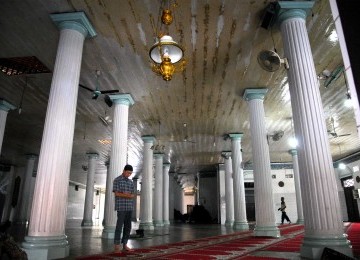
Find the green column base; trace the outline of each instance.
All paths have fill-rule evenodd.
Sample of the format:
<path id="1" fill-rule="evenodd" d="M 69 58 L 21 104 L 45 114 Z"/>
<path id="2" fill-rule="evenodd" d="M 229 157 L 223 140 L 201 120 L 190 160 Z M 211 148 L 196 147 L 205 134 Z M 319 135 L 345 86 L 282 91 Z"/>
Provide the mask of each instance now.
<path id="1" fill-rule="evenodd" d="M 353 255 L 350 242 L 347 238 L 346 234 L 339 236 L 305 236 L 303 242 L 300 252 L 300 256 L 305 258 L 314 259 L 321 259 L 321 256 L 325 247 L 332 249 L 350 257 L 353 257 Z"/>
<path id="2" fill-rule="evenodd" d="M 26 241 L 22 243 L 22 247 L 27 254 L 29 260 L 48 259 L 55 259 L 64 258 L 69 256 L 69 246 L 66 234 L 61 236 L 27 236 L 23 239 Z"/>
<path id="3" fill-rule="evenodd" d="M 103 230 L 102 237 L 102 238 L 107 239 L 114 239 L 115 233 L 115 227 L 109 226 L 105 226 Z"/>
<path id="4" fill-rule="evenodd" d="M 161 220 L 155 220 L 153 221 L 154 227 L 163 227 L 164 226 L 164 222 Z"/>
<path id="5" fill-rule="evenodd" d="M 225 226 L 228 227 L 232 227 L 234 223 L 234 221 L 230 221 L 226 220 L 225 222 Z"/>
<path id="6" fill-rule="evenodd" d="M 261 236 L 276 237 L 280 237 L 280 230 L 276 227 L 278 226 L 256 226 L 254 230 L 254 236 Z"/>
<path id="7" fill-rule="evenodd" d="M 171 221 L 168 220 L 164 221 L 164 225 L 168 226 L 169 224 L 170 226 L 170 222 Z"/>
<path id="8" fill-rule="evenodd" d="M 304 219 L 298 219 L 296 223 L 299 224 L 303 225 L 304 223 Z"/>
<path id="9" fill-rule="evenodd" d="M 233 229 L 236 230 L 249 230 L 249 226 L 247 222 L 237 222 L 235 221 L 233 225 Z"/>
<path id="10" fill-rule="evenodd" d="M 93 221 L 91 220 L 82 220 L 81 226 L 93 226 Z"/>
<path id="11" fill-rule="evenodd" d="M 144 223 L 140 223 L 139 228 L 139 229 L 148 230 L 154 230 L 154 226 L 152 222 L 142 222 Z"/>

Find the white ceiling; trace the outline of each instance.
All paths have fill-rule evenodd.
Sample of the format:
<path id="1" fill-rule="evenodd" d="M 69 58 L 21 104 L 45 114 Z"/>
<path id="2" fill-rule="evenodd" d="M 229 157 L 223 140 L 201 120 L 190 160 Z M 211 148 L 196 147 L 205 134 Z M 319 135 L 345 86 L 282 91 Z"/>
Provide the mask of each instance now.
<path id="1" fill-rule="evenodd" d="M 49 1 L 31 0 L 14 1 L 6 0 L 0 4 L 0 58 L 35 56 L 52 71 L 54 66 L 59 36 L 59 30 L 49 17 L 52 13 L 84 11 L 97 33 L 96 37 L 86 40 L 84 45 L 80 83 L 89 88 L 96 88 L 96 71 L 100 70 L 99 84 L 100 90 L 117 90 L 121 93 L 130 93 L 136 102 L 129 110 L 129 127 L 128 160 L 135 168 L 136 175 L 141 176 L 143 150 L 142 135 L 156 135 L 157 145 L 165 145 L 165 161 L 171 162 L 171 171 L 184 173 L 190 181 L 196 172 L 213 172 L 217 164 L 223 162 L 220 151 L 231 150 L 230 141 L 223 138 L 226 133 L 244 132 L 242 144 L 244 162 L 250 162 L 252 158 L 247 104 L 241 97 L 246 88 L 268 87 L 269 91 L 264 102 L 267 132 L 270 136 L 279 131 L 284 131 L 284 136 L 278 141 L 269 140 L 271 162 L 291 162 L 291 157 L 287 152 L 290 148 L 287 141 L 292 135 L 292 115 L 286 70 L 282 68 L 275 72 L 263 71 L 257 61 L 257 55 L 262 50 L 275 49 L 282 57 L 283 51 L 281 38 L 278 29 L 268 30 L 260 27 L 265 8 L 272 1 L 204 0 L 179 0 L 172 35 L 185 49 L 186 71 L 176 74 L 168 84 L 152 72 L 148 52 L 154 41 L 152 21 L 156 21 L 161 1 L 149 0 L 100 0 L 96 1 L 68 0 Z M 52 77 L 51 73 L 11 76 L 0 73 L 0 97 L 19 107 L 25 86 L 21 115 L 17 109 L 8 113 L 0 163 L 25 166 L 27 153 L 39 154 L 49 92 Z M 87 152 L 99 152 L 96 180 L 97 185 L 104 186 L 106 169 L 104 164 L 109 158 L 111 146 L 100 144 L 98 139 L 111 139 L 112 124 L 105 126 L 98 116 L 112 116 L 113 110 L 107 107 L 102 96 L 93 101 L 90 91 L 79 89 L 70 181 L 86 184 L 86 172 L 81 167 L 87 164 Z M 351 133 L 351 135 L 335 138 L 329 134 L 330 147 L 334 160 L 359 150 L 359 143 L 353 110 L 344 106 L 346 86 L 342 73 L 326 88 L 323 79 L 318 80 L 328 129 L 333 132 L 331 118 L 333 118 L 337 134 Z M 307 25 L 317 73 L 327 70 L 332 72 L 343 64 L 328 0 L 317 1 L 307 21 Z"/>

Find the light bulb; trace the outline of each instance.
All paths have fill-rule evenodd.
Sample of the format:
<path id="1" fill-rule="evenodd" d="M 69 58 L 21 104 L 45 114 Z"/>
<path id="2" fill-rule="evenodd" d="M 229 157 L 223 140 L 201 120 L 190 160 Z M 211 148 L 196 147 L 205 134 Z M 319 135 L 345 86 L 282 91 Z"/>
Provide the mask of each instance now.
<path id="1" fill-rule="evenodd" d="M 288 145 L 289 143 L 290 147 L 295 148 L 297 147 L 298 143 L 297 139 L 294 137 L 290 137 L 288 141 Z"/>

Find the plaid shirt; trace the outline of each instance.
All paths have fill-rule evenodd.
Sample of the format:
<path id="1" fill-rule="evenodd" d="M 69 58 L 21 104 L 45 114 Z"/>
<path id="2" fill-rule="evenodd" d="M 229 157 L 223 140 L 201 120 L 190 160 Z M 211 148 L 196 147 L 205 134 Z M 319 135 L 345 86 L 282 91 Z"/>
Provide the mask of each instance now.
<path id="1" fill-rule="evenodd" d="M 118 192 L 130 193 L 134 194 L 134 188 L 133 181 L 121 175 L 116 178 L 115 179 L 113 183 L 113 192 L 117 191 Z M 118 211 L 132 211 L 134 206 L 134 199 L 123 198 L 116 196 L 115 197 L 115 210 Z"/>

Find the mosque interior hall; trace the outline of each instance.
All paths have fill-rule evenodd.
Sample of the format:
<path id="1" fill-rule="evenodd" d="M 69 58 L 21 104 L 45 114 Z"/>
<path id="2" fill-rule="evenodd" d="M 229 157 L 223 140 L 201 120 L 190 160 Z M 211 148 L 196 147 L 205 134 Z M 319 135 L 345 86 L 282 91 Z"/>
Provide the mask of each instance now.
<path id="1" fill-rule="evenodd" d="M 360 259 L 360 115 L 358 93 L 360 82 L 360 38 L 356 26 L 360 3 L 354 0 L 245 1 L 231 0 L 140 0 L 124 1 L 106 0 L 90 1 L 68 0 L 3 0 L 0 8 L 0 259 L 57 259 L 275 259 Z M 114 251 L 114 241 L 117 218 L 114 179 L 123 174 L 125 165 L 131 165 L 132 173 L 129 178 L 134 187 L 131 234 L 128 244 L 132 251 Z"/>

